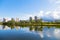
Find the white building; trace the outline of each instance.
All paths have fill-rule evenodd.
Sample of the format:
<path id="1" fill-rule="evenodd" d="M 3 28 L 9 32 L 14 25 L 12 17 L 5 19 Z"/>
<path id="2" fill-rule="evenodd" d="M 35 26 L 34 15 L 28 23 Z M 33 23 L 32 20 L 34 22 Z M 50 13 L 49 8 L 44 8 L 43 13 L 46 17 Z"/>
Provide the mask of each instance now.
<path id="1" fill-rule="evenodd" d="M 16 18 L 15 20 L 16 22 L 20 21 L 19 18 Z"/>

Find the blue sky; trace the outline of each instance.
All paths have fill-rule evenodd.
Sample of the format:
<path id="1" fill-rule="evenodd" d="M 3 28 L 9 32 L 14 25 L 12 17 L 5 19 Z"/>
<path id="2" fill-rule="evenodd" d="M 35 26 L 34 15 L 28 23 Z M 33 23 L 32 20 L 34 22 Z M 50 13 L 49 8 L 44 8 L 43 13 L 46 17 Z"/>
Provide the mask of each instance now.
<path id="1" fill-rule="evenodd" d="M 12 17 L 15 18 L 17 17 L 21 19 L 28 19 L 31 16 L 34 17 L 34 16 L 42 17 L 43 14 L 43 18 L 45 17 L 45 15 L 47 16 L 49 16 L 49 15 L 46 15 L 46 12 L 48 14 L 52 13 L 53 10 L 55 12 L 56 9 L 59 8 L 57 6 L 59 6 L 59 4 L 60 2 L 58 3 L 58 1 L 60 1 L 60 0 L 57 1 L 55 0 L 52 1 L 52 0 L 0 0 L 0 17 L 9 17 L 12 18 Z M 58 3 L 58 5 L 56 4 L 56 2 Z M 52 16 L 55 16 L 51 14 Z M 53 19 L 54 17 L 52 17 Z M 49 13 L 49 12 L 51 12 Z M 40 15 L 40 14 L 42 14 Z M 55 8 L 56 8 L 56 9 Z M 44 14 L 45 14 L 45 15 Z M 57 14 L 56 14 L 57 15 Z M 60 16 L 59 17 L 60 17 Z M 51 17 L 50 18 L 51 18 Z"/>

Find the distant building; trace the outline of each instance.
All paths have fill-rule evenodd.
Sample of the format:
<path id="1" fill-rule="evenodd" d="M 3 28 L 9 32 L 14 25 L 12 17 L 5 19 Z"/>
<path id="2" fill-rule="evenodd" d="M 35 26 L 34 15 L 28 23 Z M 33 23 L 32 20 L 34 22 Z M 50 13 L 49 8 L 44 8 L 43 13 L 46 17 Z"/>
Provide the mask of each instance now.
<path id="1" fill-rule="evenodd" d="M 3 18 L 3 22 L 6 22 L 12 19 L 8 18 Z"/>
<path id="2" fill-rule="evenodd" d="M 32 17 L 31 18 L 30 16 L 29 21 L 32 22 Z"/>
<path id="3" fill-rule="evenodd" d="M 16 18 L 16 22 L 20 21 L 19 18 Z"/>
<path id="4" fill-rule="evenodd" d="M 6 20 L 7 19 L 3 18 L 3 22 L 6 22 Z"/>
<path id="5" fill-rule="evenodd" d="M 37 22 L 38 18 L 37 16 L 33 17 L 35 18 L 35 22 Z"/>
<path id="6" fill-rule="evenodd" d="M 15 19 L 13 18 L 11 18 L 11 21 L 15 21 Z"/>

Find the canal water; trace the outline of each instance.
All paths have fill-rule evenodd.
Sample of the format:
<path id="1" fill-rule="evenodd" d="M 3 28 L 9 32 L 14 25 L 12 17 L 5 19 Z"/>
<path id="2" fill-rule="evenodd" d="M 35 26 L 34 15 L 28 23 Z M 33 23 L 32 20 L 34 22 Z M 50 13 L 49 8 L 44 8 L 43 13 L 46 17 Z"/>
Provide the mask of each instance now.
<path id="1" fill-rule="evenodd" d="M 42 28 L 42 30 L 33 30 L 35 29 L 30 30 L 30 27 L 17 27 L 16 29 L 16 27 L 12 29 L 10 27 L 6 26 L 4 26 L 6 27 L 0 26 L 0 40 L 60 40 L 60 28 L 52 27 L 48 28 L 47 26 Z"/>

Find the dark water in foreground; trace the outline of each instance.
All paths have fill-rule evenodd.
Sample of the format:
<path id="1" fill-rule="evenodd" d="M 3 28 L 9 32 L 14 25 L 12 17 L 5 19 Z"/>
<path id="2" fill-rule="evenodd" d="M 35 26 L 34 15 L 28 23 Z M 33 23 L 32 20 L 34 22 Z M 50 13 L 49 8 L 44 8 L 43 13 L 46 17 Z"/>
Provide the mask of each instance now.
<path id="1" fill-rule="evenodd" d="M 17 28 L 12 29 L 8 27 L 7 27 L 3 29 L 1 25 L 0 30 L 0 40 L 60 40 L 60 29 L 58 28 L 53 28 L 55 27 L 50 28 L 44 27 L 42 31 L 33 31 L 35 30 L 30 31 L 29 28 L 30 27 L 21 28 L 15 29 Z"/>

